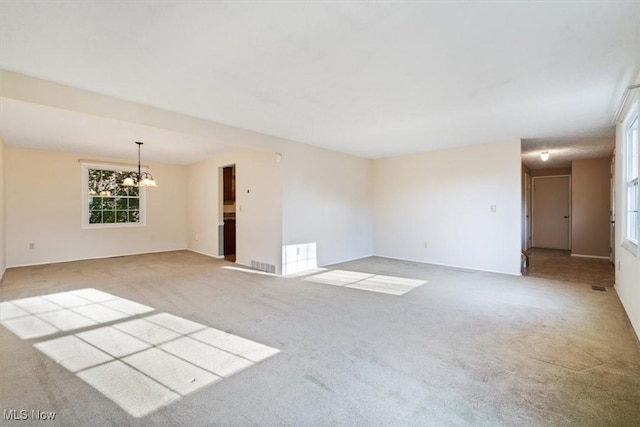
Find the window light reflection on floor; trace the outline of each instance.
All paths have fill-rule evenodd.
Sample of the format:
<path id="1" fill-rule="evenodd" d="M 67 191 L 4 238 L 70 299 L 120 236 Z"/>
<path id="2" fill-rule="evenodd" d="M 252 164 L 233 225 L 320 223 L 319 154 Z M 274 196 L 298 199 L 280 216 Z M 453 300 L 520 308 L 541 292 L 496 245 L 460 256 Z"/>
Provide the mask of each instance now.
<path id="1" fill-rule="evenodd" d="M 153 311 L 153 308 L 128 300 L 94 289 L 89 288 L 80 290 L 19 299 L 0 303 L 0 323 L 22 339 L 31 339 L 97 325 Z"/>
<path id="2" fill-rule="evenodd" d="M 134 417 L 142 417 L 194 391 L 223 379 L 279 353 L 277 349 L 167 313 L 150 314 L 152 308 L 93 289 L 82 290 L 22 299 L 0 303 L 0 323 L 23 339 L 35 338 L 82 328 L 79 332 L 58 337 L 33 344 L 37 349 L 85 381 Z M 121 320 L 135 315 L 139 317 L 129 320 Z M 116 316 L 108 310 L 121 314 Z"/>
<path id="3" fill-rule="evenodd" d="M 402 295 L 428 282 L 424 280 L 412 279 L 399 277 L 379 275 L 375 274 L 342 270 L 333 270 L 305 277 L 303 280 L 311 282 L 331 285 L 394 295 Z"/>

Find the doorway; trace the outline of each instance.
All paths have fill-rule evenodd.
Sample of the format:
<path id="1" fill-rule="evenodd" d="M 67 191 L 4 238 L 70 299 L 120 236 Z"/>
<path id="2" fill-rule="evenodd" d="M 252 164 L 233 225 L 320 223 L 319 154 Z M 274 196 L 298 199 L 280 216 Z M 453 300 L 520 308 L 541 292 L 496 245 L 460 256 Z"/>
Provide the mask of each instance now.
<path id="1" fill-rule="evenodd" d="M 223 189 L 222 205 L 223 217 L 223 254 L 226 261 L 236 262 L 236 169 L 235 165 L 222 167 Z"/>
<path id="2" fill-rule="evenodd" d="M 570 250 L 571 246 L 570 194 L 570 176 L 566 175 L 533 178 L 533 209 L 532 234 L 533 246 L 539 248 Z"/>

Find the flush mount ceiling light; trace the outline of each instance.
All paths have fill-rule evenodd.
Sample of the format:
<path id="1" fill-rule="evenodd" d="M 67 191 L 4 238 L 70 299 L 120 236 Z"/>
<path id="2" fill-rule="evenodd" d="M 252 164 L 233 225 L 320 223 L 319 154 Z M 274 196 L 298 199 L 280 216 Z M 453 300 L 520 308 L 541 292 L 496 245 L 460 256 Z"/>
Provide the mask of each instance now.
<path id="1" fill-rule="evenodd" d="M 544 151 L 543 153 L 542 151 L 540 157 L 542 161 L 547 161 L 549 158 L 549 153 L 548 151 Z"/>
<path id="2" fill-rule="evenodd" d="M 152 175 L 148 172 L 141 172 L 140 152 L 140 148 L 143 142 L 139 142 L 135 142 L 138 146 L 138 172 L 131 172 L 127 178 L 125 178 L 122 184 L 123 186 L 144 187 L 157 187 L 156 183 Z"/>

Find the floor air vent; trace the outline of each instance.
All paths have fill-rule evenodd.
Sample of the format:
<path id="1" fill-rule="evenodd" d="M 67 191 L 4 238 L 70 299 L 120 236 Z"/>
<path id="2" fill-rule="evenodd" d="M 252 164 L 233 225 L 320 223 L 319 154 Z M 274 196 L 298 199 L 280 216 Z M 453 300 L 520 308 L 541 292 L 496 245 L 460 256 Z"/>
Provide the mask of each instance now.
<path id="1" fill-rule="evenodd" d="M 251 267 L 258 270 L 270 273 L 274 273 L 275 275 L 276 270 L 276 266 L 271 264 L 261 262 L 253 260 L 251 262 Z"/>
<path id="2" fill-rule="evenodd" d="M 602 292 L 606 291 L 606 287 L 602 286 L 591 286 L 592 289 L 598 291 L 604 291 Z"/>

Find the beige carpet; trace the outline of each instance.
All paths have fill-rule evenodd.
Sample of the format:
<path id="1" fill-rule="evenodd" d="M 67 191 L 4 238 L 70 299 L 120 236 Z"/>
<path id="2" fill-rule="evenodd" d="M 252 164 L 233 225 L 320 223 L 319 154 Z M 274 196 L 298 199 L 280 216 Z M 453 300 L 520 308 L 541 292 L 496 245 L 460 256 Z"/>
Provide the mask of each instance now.
<path id="1" fill-rule="evenodd" d="M 613 288 L 598 293 L 585 281 L 509 276 L 461 270 L 372 257 L 335 266 L 303 277 L 282 278 L 230 269 L 239 265 L 180 250 L 176 252 L 57 264 L 8 270 L 0 288 L 0 301 L 17 301 L 17 309 L 39 311 L 25 315 L 39 318 L 52 327 L 30 337 L 18 335 L 15 328 L 0 326 L 0 401 L 4 409 L 54 411 L 57 417 L 46 425 L 461 425 L 523 425 L 636 426 L 640 418 L 640 346 Z M 402 295 L 372 291 L 366 287 L 335 286 L 336 277 L 375 278 L 375 283 L 402 287 Z M 108 307 L 92 310 L 69 306 L 76 315 L 62 316 L 56 308 L 37 299 L 24 303 L 24 298 L 39 297 L 57 305 L 79 304 L 79 298 L 104 298 L 93 303 Z M 252 362 L 249 355 L 254 350 L 269 356 Z"/>

